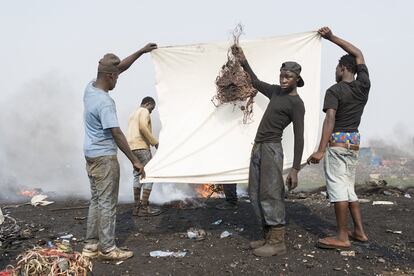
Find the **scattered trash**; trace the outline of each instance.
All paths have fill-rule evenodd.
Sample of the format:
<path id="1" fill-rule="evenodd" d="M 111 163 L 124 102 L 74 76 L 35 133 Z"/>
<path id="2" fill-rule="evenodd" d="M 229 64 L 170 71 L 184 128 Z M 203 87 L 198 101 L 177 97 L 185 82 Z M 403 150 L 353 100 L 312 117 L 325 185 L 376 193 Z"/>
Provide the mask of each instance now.
<path id="1" fill-rule="evenodd" d="M 372 205 L 394 205 L 394 202 L 388 201 L 373 201 Z"/>
<path id="2" fill-rule="evenodd" d="M 381 258 L 379 258 L 376 260 L 380 263 L 385 263 L 385 259 Z"/>
<path id="3" fill-rule="evenodd" d="M 123 263 L 125 261 L 119 261 L 114 264 L 119 265 Z"/>
<path id="4" fill-rule="evenodd" d="M 31 205 L 36 206 L 45 206 L 55 203 L 52 201 L 48 201 L 44 200 L 49 196 L 45 195 L 40 194 L 33 196 L 31 200 Z"/>
<path id="5" fill-rule="evenodd" d="M 301 244 L 297 244 L 293 246 L 295 250 L 298 250 L 302 248 L 302 245 Z"/>
<path id="6" fill-rule="evenodd" d="M 402 234 L 402 231 L 399 231 L 388 229 L 385 231 L 388 233 L 398 234 Z"/>
<path id="7" fill-rule="evenodd" d="M 310 254 L 305 254 L 305 256 L 312 258 L 314 258 L 314 255 Z"/>
<path id="8" fill-rule="evenodd" d="M 163 251 L 156 250 L 158 251 L 154 251 L 150 252 L 150 256 L 153 257 L 172 257 L 181 258 L 186 256 L 187 252 L 179 251 L 175 252 Z"/>
<path id="9" fill-rule="evenodd" d="M 0 225 L 2 225 L 5 220 L 4 216 L 0 207 Z"/>
<path id="10" fill-rule="evenodd" d="M 245 229 L 241 227 L 238 227 L 234 229 L 239 232 L 243 232 L 244 230 Z"/>
<path id="11" fill-rule="evenodd" d="M 74 217 L 75 220 L 84 220 L 88 217 Z"/>
<path id="12" fill-rule="evenodd" d="M 221 219 L 218 220 L 212 223 L 212 225 L 218 225 L 222 223 L 224 221 Z"/>
<path id="13" fill-rule="evenodd" d="M 403 195 L 405 196 L 403 197 L 405 197 L 410 199 L 411 197 L 411 195 L 407 193 Z M 0 224 L 1 224 L 1 223 L 0 222 Z"/>
<path id="14" fill-rule="evenodd" d="M 327 196 L 327 192 L 325 191 L 321 191 L 320 194 L 326 197 Z"/>
<path id="15" fill-rule="evenodd" d="M 60 239 L 71 239 L 73 236 L 73 234 L 66 234 L 68 235 L 61 236 Z"/>
<path id="16" fill-rule="evenodd" d="M 201 229 L 193 228 L 191 228 L 187 230 L 187 235 L 189 239 L 193 239 L 198 241 L 203 240 L 206 238 L 206 234 L 205 230 Z"/>
<path id="17" fill-rule="evenodd" d="M 355 251 L 341 251 L 340 254 L 342 256 L 351 257 L 355 257 L 355 253 L 356 255 Z"/>
<path id="18" fill-rule="evenodd" d="M 66 239 L 63 239 L 62 242 L 63 245 L 70 245 L 70 241 Z"/>
<path id="19" fill-rule="evenodd" d="M 389 196 L 393 194 L 394 193 L 389 192 L 391 191 L 384 190 L 383 193 L 385 195 Z"/>
<path id="20" fill-rule="evenodd" d="M 361 203 L 368 203 L 372 201 L 369 199 L 358 199 L 358 202 Z"/>
<path id="21" fill-rule="evenodd" d="M 235 268 L 237 267 L 238 263 L 237 261 L 236 261 L 232 263 L 231 262 L 230 267 Z"/>
<path id="22" fill-rule="evenodd" d="M 227 231 L 225 231 L 221 233 L 220 238 L 224 238 L 228 237 L 232 235 L 233 234 Z"/>
<path id="23" fill-rule="evenodd" d="M 336 271 L 341 271 L 342 269 L 343 268 L 336 267 L 334 268 L 332 269 Z"/>

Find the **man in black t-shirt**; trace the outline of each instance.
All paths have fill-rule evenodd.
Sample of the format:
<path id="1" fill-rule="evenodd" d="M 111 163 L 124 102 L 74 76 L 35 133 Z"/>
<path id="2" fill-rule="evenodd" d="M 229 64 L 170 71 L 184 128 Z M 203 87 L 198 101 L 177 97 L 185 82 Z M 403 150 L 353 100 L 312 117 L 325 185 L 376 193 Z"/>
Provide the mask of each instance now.
<path id="1" fill-rule="evenodd" d="M 349 238 L 363 243 L 368 240 L 363 228 L 359 204 L 354 188 L 356 167 L 358 159 L 360 137 L 358 128 L 360 123 L 364 108 L 367 102 L 370 88 L 370 81 L 368 71 L 362 52 L 350 43 L 334 35 L 328 27 L 323 27 L 318 31 L 321 36 L 339 46 L 348 53 L 340 59 L 336 69 L 336 84 L 330 87 L 326 92 L 323 110 L 326 114 L 320 144 L 317 152 L 313 153 L 308 159 L 308 163 L 317 163 L 324 158 L 324 166 L 328 196 L 335 207 L 335 210 L 338 232 L 336 237 L 326 237 L 318 241 L 318 246 L 327 249 L 346 249 L 351 246 Z M 348 209 L 351 214 L 354 225 L 354 231 L 348 231 Z"/>
<path id="2" fill-rule="evenodd" d="M 298 173 L 300 169 L 304 142 L 304 119 L 305 109 L 304 104 L 297 91 L 297 87 L 302 87 L 304 82 L 300 75 L 302 67 L 297 63 L 292 61 L 284 62 L 280 69 L 279 79 L 280 85 L 270 84 L 259 80 L 249 65 L 240 47 L 232 46 L 233 54 L 238 57 L 244 70 L 249 74 L 253 87 L 255 88 L 270 100 L 258 128 L 251 156 L 249 171 L 249 196 L 257 217 L 263 226 L 264 233 L 264 239 L 256 241 L 250 243 L 254 255 L 263 257 L 286 254 L 285 236 L 286 212 L 284 198 L 285 191 L 283 177 L 283 150 L 281 142 L 284 129 L 293 122 L 294 138 L 294 158 L 292 167 L 286 179 L 286 184 L 290 190 L 296 188 L 298 181 Z"/>

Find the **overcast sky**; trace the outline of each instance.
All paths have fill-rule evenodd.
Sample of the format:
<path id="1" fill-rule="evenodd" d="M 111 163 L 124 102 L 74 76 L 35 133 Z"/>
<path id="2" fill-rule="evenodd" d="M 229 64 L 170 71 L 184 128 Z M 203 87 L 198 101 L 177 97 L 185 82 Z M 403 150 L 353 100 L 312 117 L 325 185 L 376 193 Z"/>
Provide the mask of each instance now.
<path id="1" fill-rule="evenodd" d="M 9 96 L 23 89 L 28 97 L 35 97 L 27 83 L 38 79 L 60 78 L 72 88 L 73 97 L 80 100 L 86 83 L 95 76 L 97 61 L 105 52 L 114 52 L 122 58 L 138 49 L 146 43 L 152 41 L 162 46 L 168 45 L 223 41 L 228 40 L 230 30 L 240 21 L 245 27 L 244 40 L 314 30 L 325 25 L 330 26 L 334 33 L 350 41 L 363 50 L 372 80 L 371 96 L 362 121 L 361 132 L 367 137 L 389 134 L 397 128 L 405 128 L 406 132 L 413 134 L 414 117 L 412 113 L 414 98 L 409 80 L 413 79 L 411 66 L 414 60 L 413 1 L 407 1 L 273 1 L 57 1 L 40 1 L 3 1 L 0 13 L 1 35 L 0 68 L 2 97 L 1 102 L 14 105 L 19 104 L 10 101 Z M 139 60 L 131 69 L 122 76 L 113 95 L 116 100 L 122 124 L 126 126 L 126 118 L 140 98 L 148 94 L 154 95 L 154 72 L 149 55 Z M 321 93 L 334 82 L 334 68 L 342 51 L 328 42 L 323 41 Z"/>
<path id="2" fill-rule="evenodd" d="M 78 0 L 64 1 L 49 0 L 39 1 L 1 1 L 0 18 L 0 77 L 0 108 L 1 112 L 0 121 L 2 132 L 0 136 L 0 177 L 16 178 L 22 183 L 44 184 L 50 182 L 60 183 L 59 178 L 72 178 L 72 183 L 81 182 L 87 187 L 82 158 L 83 131 L 82 118 L 82 96 L 86 84 L 95 77 L 98 61 L 106 52 L 112 52 L 123 58 L 150 42 L 157 42 L 160 46 L 229 41 L 231 31 L 239 21 L 245 26 L 245 34 L 241 39 L 253 39 L 316 30 L 320 27 L 327 25 L 339 36 L 353 43 L 363 51 L 371 75 L 372 87 L 360 129 L 364 141 L 377 137 L 398 141 L 414 135 L 414 97 L 412 89 L 412 66 L 414 59 L 414 1 L 360 1 L 219 1 L 214 0 L 204 1 L 82 1 Z M 153 66 L 149 55 L 145 55 L 120 77 L 115 91 L 111 94 L 116 101 L 121 127 L 126 130 L 128 116 L 146 95 L 155 96 L 155 82 Z M 323 41 L 322 53 L 321 94 L 334 82 L 335 66 L 343 51 L 327 41 Z M 130 182 L 130 165 L 122 156 L 127 178 Z M 63 167 L 67 172 L 52 177 L 51 172 L 62 171 Z M 156 126 L 158 112 L 154 113 Z M 79 178 L 74 178 L 76 171 Z"/>

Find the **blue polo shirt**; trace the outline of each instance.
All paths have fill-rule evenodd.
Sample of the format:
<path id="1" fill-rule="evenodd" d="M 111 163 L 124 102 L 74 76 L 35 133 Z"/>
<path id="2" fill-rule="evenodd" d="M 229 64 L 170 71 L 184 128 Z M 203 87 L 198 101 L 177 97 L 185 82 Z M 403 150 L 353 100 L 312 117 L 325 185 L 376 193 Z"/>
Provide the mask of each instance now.
<path id="1" fill-rule="evenodd" d="M 95 87 L 95 82 L 91 81 L 87 86 L 84 93 L 84 125 L 85 129 L 84 148 L 84 155 L 87 157 L 95 157 L 112 155 L 116 155 L 117 151 L 117 146 L 114 140 L 110 128 L 119 127 L 118 119 L 117 119 L 115 102 L 109 95 L 109 93 Z"/>

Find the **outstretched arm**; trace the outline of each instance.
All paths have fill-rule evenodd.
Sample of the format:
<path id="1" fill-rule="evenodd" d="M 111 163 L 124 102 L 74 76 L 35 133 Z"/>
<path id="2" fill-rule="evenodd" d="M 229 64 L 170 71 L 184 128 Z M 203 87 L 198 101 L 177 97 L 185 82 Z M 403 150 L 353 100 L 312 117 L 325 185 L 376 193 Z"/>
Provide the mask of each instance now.
<path id="1" fill-rule="evenodd" d="M 356 59 L 356 63 L 359 64 L 365 64 L 364 55 L 363 57 L 362 51 L 349 42 L 345 40 L 334 35 L 329 27 L 324 27 L 320 29 L 319 28 L 318 32 L 322 37 L 332 42 L 340 47 L 349 54 L 355 57 Z"/>
<path id="2" fill-rule="evenodd" d="M 313 153 L 307 160 L 307 164 L 314 163 L 319 163 L 319 162 L 324 156 L 326 148 L 328 144 L 334 128 L 335 123 L 336 111 L 335 109 L 327 109 L 325 119 L 323 124 L 322 135 L 320 142 L 320 144 L 317 152 Z"/>
<path id="3" fill-rule="evenodd" d="M 139 57 L 145 53 L 149 52 L 157 48 L 157 45 L 154 43 L 149 43 L 141 49 L 122 60 L 118 66 L 118 68 L 120 72 L 121 73 L 127 70 Z"/>

